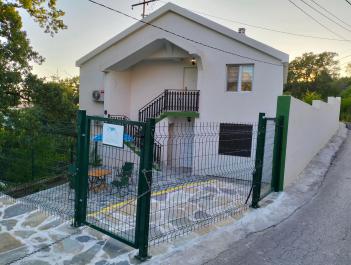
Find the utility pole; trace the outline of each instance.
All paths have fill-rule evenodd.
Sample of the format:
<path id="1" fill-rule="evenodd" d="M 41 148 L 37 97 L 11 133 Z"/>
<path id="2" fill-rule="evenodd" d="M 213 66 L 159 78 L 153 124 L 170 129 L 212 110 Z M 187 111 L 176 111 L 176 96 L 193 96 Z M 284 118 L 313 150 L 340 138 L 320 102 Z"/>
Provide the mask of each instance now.
<path id="1" fill-rule="evenodd" d="M 152 2 L 159 1 L 157 0 L 144 0 L 140 3 L 134 4 L 130 7 L 132 7 L 132 9 L 137 6 L 142 5 L 143 5 L 143 9 L 142 18 L 143 18 L 147 15 L 145 14 L 146 10 L 146 5 L 147 5 Z"/>

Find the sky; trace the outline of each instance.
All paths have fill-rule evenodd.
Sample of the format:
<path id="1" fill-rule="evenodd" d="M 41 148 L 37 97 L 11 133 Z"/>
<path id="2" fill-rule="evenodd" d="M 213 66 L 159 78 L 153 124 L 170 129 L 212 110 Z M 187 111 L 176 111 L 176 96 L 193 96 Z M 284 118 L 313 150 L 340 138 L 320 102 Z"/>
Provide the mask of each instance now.
<path id="1" fill-rule="evenodd" d="M 172 2 L 206 17 L 234 30 L 244 26 L 248 36 L 289 54 L 291 60 L 305 52 L 313 52 L 317 53 L 325 51 L 337 52 L 340 58 L 347 57 L 341 60 L 341 69 L 345 68 L 347 63 L 351 61 L 351 41 L 336 41 L 324 40 L 294 36 L 264 30 L 242 24 L 242 23 L 270 28 L 277 30 L 329 38 L 342 38 L 351 40 L 351 26 L 343 28 L 330 21 L 313 10 L 301 1 L 304 1 L 318 8 L 312 1 L 317 3 L 342 20 L 351 25 L 351 6 L 344 0 L 292 0 L 324 25 L 338 35 L 336 36 L 298 9 L 287 0 L 172 0 Z M 41 66 L 34 65 L 34 72 L 42 77 L 49 77 L 55 75 L 62 77 L 70 77 L 79 75 L 79 69 L 75 65 L 76 60 L 133 24 L 136 21 L 95 5 L 86 0 L 58 0 L 58 6 L 65 12 L 64 21 L 69 29 L 61 31 L 53 37 L 46 33 L 27 15 L 23 13 L 23 24 L 34 49 L 47 59 Z M 131 10 L 131 5 L 142 0 L 95 0 L 139 18 L 142 12 L 141 7 Z M 166 3 L 164 0 L 148 4 L 147 12 L 152 12 Z M 334 20 L 343 25 L 337 20 L 329 15 Z"/>

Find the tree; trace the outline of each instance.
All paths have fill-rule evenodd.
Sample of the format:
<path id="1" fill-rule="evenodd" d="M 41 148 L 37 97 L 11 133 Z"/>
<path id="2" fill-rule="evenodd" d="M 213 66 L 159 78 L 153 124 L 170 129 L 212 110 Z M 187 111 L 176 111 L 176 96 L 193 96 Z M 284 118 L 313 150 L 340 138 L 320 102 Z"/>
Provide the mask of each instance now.
<path id="1" fill-rule="evenodd" d="M 335 58 L 338 54 L 331 52 L 325 52 L 318 54 L 310 53 L 305 53 L 301 56 L 294 59 L 289 65 L 288 78 L 288 82 L 285 86 L 285 92 L 288 92 L 295 97 L 302 99 L 307 91 L 316 91 L 322 98 L 326 98 L 327 96 L 338 95 L 340 92 L 340 88 L 332 85 L 333 82 L 338 79 L 340 69 L 338 66 L 338 62 Z"/>
<path id="2" fill-rule="evenodd" d="M 0 116 L 1 120 L 0 137 L 0 182 L 11 183 L 16 186 L 29 182 L 33 183 L 37 180 L 60 176 L 65 173 L 65 167 L 68 163 L 72 163 L 73 155 L 75 144 L 75 126 L 78 96 L 79 79 L 77 77 L 69 79 L 48 81 L 44 79 L 39 79 L 33 75 L 28 75 L 25 84 L 31 87 L 24 89 L 30 91 L 31 105 L 25 108 L 9 109 L 6 115 Z"/>
<path id="3" fill-rule="evenodd" d="M 328 75 L 332 78 L 337 78 L 339 74 L 338 60 L 334 60 L 338 53 L 328 52 L 324 52 L 319 54 L 315 54 L 311 52 L 305 53 L 300 57 L 296 57 L 289 65 L 288 79 L 288 83 L 293 83 L 314 82 L 321 74 Z"/>
<path id="4" fill-rule="evenodd" d="M 28 96 L 31 100 L 32 106 L 38 109 L 40 113 L 40 118 L 52 122 L 59 123 L 60 121 L 65 122 L 75 122 L 76 112 L 78 108 L 78 99 L 79 81 L 78 77 L 67 79 L 57 79 L 54 81 L 45 81 L 44 79 L 40 79 L 33 75 L 29 75 L 25 82 L 25 90 L 29 91 Z"/>
<path id="5" fill-rule="evenodd" d="M 53 35 L 61 29 L 65 29 L 66 27 L 63 22 L 62 17 L 65 13 L 61 10 L 57 9 L 56 0 L 0 0 L 0 104 L 0 114 L 8 111 L 9 107 L 17 106 L 21 102 L 26 101 L 30 101 L 29 94 L 25 89 L 31 88 L 25 85 L 27 78 L 31 71 L 30 63 L 42 63 L 44 59 L 36 52 L 32 48 L 25 32 L 22 28 L 22 20 L 19 11 L 26 11 L 34 20 L 46 32 Z"/>

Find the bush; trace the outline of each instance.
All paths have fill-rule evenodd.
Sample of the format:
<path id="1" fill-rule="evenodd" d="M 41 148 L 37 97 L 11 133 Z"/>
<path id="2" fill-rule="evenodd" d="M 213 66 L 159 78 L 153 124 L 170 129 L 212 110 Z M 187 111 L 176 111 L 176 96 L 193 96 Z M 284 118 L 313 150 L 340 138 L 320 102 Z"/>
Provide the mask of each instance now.
<path id="1" fill-rule="evenodd" d="M 344 98 L 342 98 L 341 103 L 341 110 L 340 119 L 345 122 L 351 122 L 351 95 L 350 97 Z"/>
<path id="2" fill-rule="evenodd" d="M 314 91 L 310 92 L 312 91 L 308 91 L 303 95 L 302 99 L 303 101 L 309 104 L 312 104 L 312 101 L 315 100 L 321 100 L 322 98 L 320 94 Z"/>

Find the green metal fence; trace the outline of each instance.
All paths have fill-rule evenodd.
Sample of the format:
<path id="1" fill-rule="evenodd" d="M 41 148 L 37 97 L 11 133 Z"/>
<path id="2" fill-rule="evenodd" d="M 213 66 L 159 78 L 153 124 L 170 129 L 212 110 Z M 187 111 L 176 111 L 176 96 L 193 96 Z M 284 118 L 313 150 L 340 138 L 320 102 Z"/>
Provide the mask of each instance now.
<path id="1" fill-rule="evenodd" d="M 9 196 L 20 201 L 25 205 L 29 207 L 37 207 L 51 214 L 55 214 L 67 219 L 73 218 L 74 212 L 74 200 L 75 196 L 74 181 L 74 175 L 75 169 L 74 162 L 76 158 L 76 128 L 75 123 L 66 122 L 48 121 L 44 120 L 27 128 L 23 128 L 3 127 L 0 137 L 1 146 L 0 151 L 0 197 L 5 196 Z"/>
<path id="2" fill-rule="evenodd" d="M 283 124 L 282 118 L 267 118 L 263 113 L 259 115 L 258 123 L 199 122 L 198 120 L 177 118 L 156 123 L 152 118 L 146 122 L 136 122 L 125 119 L 115 119 L 89 116 L 83 111 L 79 111 L 76 125 L 43 126 L 38 133 L 27 137 L 29 145 L 22 146 L 21 152 L 14 150 L 0 150 L 0 179 L 2 183 L 9 180 L 16 172 L 8 171 L 8 165 L 17 163 L 23 167 L 19 160 L 26 161 L 25 167 L 28 172 L 25 183 L 2 186 L 0 196 L 8 195 L 74 221 L 75 226 L 86 225 L 140 250 L 138 257 L 142 260 L 148 258 L 148 247 L 163 242 L 168 241 L 222 219 L 240 214 L 250 206 L 259 208 L 259 201 L 270 192 L 277 189 L 276 185 L 279 175 L 281 135 Z M 120 125 L 123 130 L 122 146 L 118 147 L 106 143 L 104 137 L 104 125 Z M 156 163 L 154 157 L 154 142 L 158 147 L 158 158 Z M 46 146 L 46 152 L 40 150 L 42 146 Z"/>

